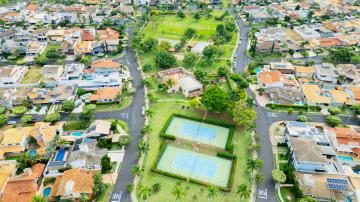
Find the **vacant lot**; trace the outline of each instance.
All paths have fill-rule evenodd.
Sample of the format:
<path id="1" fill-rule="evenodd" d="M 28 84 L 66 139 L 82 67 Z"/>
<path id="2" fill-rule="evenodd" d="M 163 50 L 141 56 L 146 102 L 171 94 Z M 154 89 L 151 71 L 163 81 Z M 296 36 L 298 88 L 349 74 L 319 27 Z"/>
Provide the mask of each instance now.
<path id="1" fill-rule="evenodd" d="M 42 69 L 42 67 L 30 67 L 27 73 L 23 79 L 21 81 L 22 84 L 36 83 L 40 81 L 42 77 L 41 71 Z"/>

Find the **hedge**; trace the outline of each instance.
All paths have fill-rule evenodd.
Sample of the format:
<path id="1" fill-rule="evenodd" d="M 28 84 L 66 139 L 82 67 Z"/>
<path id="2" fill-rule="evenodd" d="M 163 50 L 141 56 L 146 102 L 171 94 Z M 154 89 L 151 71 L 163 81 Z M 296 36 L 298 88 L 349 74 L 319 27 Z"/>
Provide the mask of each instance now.
<path id="1" fill-rule="evenodd" d="M 154 162 L 152 167 L 154 168 L 152 169 L 156 169 L 157 166 L 159 161 L 160 161 L 161 157 L 163 154 L 167 146 L 167 145 L 166 141 L 162 141 L 160 145 L 158 154 L 155 161 Z"/>
<path id="2" fill-rule="evenodd" d="M 231 153 L 218 151 L 216 155 L 219 157 L 227 159 L 232 160 L 237 157 L 235 156 L 237 155 L 235 155 Z"/>
<path id="3" fill-rule="evenodd" d="M 210 187 L 216 186 L 219 190 L 227 192 L 231 191 L 229 187 L 223 187 L 208 183 L 198 180 L 192 178 L 188 178 L 180 175 L 165 171 L 154 168 L 150 169 L 154 172 L 171 177 L 194 183 L 205 186 Z"/>
<path id="4" fill-rule="evenodd" d="M 273 104 L 269 103 L 265 105 L 267 107 L 274 110 L 278 109 L 279 110 L 288 110 L 288 108 L 291 108 L 295 110 L 296 111 L 312 111 L 319 112 L 321 111 L 321 107 L 320 106 L 316 106 L 300 105 L 282 104 Z"/>
<path id="5" fill-rule="evenodd" d="M 174 140 L 177 138 L 173 135 L 165 134 L 161 134 L 160 137 L 164 138 L 165 139 Z"/>
<path id="6" fill-rule="evenodd" d="M 237 156 L 234 156 L 231 169 L 229 180 L 228 189 L 230 191 L 233 185 L 234 180 L 235 176 L 235 172 L 237 163 Z"/>

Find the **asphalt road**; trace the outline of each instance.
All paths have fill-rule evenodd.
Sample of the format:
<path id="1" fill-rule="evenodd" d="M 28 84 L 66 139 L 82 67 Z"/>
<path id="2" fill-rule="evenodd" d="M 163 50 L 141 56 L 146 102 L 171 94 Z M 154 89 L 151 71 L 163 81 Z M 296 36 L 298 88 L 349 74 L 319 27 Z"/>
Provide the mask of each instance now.
<path id="1" fill-rule="evenodd" d="M 130 73 L 133 78 L 133 83 L 136 90 L 133 99 L 133 103 L 127 108 L 120 113 L 116 112 L 112 112 L 104 114 L 106 116 L 112 115 L 116 117 L 121 116 L 121 118 L 126 117 L 126 121 L 130 129 L 131 140 L 132 140 L 126 151 L 123 161 L 123 163 L 119 171 L 119 175 L 116 182 L 112 195 L 111 202 L 119 201 L 126 202 L 131 202 L 130 194 L 127 190 L 127 185 L 133 183 L 132 168 L 133 166 L 137 165 L 138 161 L 137 152 L 137 147 L 138 143 L 142 140 L 141 130 L 144 125 L 144 118 L 141 114 L 141 109 L 144 104 L 144 88 L 141 82 L 142 79 L 140 73 L 137 69 L 137 63 L 134 52 L 130 48 L 126 48 L 126 53 L 123 57 L 114 61 L 118 62 L 122 62 L 128 66 Z M 129 28 L 129 43 L 131 40 L 132 34 L 132 30 Z M 97 118 L 101 118 L 102 114 L 97 114 Z"/>

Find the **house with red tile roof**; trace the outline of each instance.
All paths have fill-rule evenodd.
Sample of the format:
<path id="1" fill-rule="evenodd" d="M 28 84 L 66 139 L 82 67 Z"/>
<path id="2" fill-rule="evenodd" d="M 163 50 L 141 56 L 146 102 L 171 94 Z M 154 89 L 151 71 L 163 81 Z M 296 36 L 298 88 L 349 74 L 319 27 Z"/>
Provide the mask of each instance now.
<path id="1" fill-rule="evenodd" d="M 95 94 L 90 95 L 89 97 L 89 101 L 92 102 L 115 102 L 117 97 L 121 92 L 121 88 L 117 88 L 119 87 L 115 88 L 101 88 L 96 90 Z"/>
<path id="2" fill-rule="evenodd" d="M 328 129 L 329 133 L 329 136 L 331 140 L 338 155 L 341 155 L 350 156 L 356 159 L 360 160 L 360 133 L 359 133 L 353 128 L 330 128 Z"/>

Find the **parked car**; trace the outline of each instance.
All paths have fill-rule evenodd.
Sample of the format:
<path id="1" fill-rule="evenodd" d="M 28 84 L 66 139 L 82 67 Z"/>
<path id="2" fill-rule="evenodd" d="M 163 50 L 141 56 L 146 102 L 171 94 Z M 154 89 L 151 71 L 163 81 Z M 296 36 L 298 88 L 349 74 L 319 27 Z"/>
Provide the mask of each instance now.
<path id="1" fill-rule="evenodd" d="M 137 70 L 140 71 L 141 70 L 140 66 L 137 66 Z"/>
<path id="2" fill-rule="evenodd" d="M 142 106 L 142 108 L 141 112 L 142 116 L 145 116 L 145 106 Z"/>
<path id="3" fill-rule="evenodd" d="M 11 120 L 6 123 L 9 125 L 13 125 L 17 123 L 16 121 Z"/>

